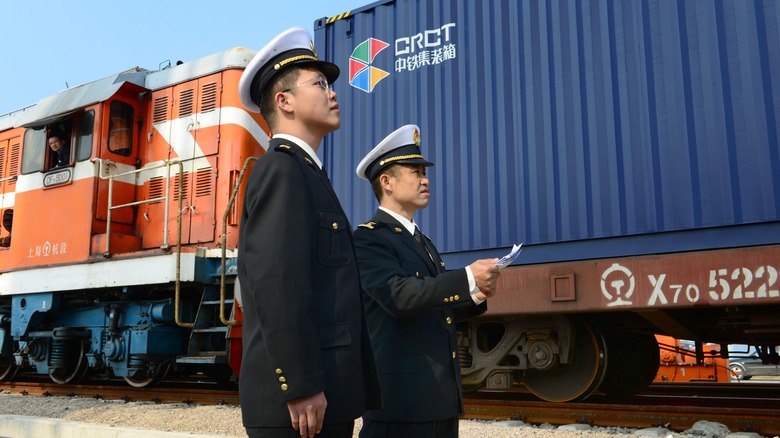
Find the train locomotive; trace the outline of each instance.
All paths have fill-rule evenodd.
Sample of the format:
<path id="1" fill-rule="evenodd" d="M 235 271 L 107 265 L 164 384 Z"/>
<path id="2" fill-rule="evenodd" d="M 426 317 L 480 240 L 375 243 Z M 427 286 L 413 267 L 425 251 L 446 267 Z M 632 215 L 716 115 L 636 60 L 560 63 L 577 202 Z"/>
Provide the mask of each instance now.
<path id="1" fill-rule="evenodd" d="M 157 383 L 171 371 L 203 373 L 221 381 L 229 380 L 240 363 L 240 314 L 233 297 L 242 178 L 268 143 L 268 130 L 262 118 L 243 109 L 237 95 L 237 80 L 255 52 L 238 48 L 155 71 L 136 68 L 64 91 L 0 118 L 0 172 L 2 188 L 2 233 L 0 237 L 0 380 L 9 380 L 20 370 L 49 376 L 55 383 L 76 383 L 86 376 L 121 377 L 131 385 L 141 387 Z M 46 143 L 55 134 L 64 140 L 65 164 Z"/>

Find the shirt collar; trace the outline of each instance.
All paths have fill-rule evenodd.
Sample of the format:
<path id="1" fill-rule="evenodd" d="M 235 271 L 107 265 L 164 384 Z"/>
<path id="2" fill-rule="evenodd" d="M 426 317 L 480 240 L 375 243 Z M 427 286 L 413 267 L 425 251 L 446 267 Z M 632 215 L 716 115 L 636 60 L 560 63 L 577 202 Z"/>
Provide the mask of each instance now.
<path id="1" fill-rule="evenodd" d="M 389 214 L 407 229 L 411 235 L 414 235 L 415 228 L 417 228 L 416 224 L 412 221 L 410 221 L 404 217 L 384 207 L 380 206 L 379 205 L 379 209 Z"/>
<path id="2" fill-rule="evenodd" d="M 321 162 L 313 148 L 308 144 L 304 141 L 294 136 L 287 134 L 274 134 L 271 138 L 278 138 L 285 139 L 291 141 L 295 143 L 309 155 L 314 161 L 321 170 L 323 166 Z"/>

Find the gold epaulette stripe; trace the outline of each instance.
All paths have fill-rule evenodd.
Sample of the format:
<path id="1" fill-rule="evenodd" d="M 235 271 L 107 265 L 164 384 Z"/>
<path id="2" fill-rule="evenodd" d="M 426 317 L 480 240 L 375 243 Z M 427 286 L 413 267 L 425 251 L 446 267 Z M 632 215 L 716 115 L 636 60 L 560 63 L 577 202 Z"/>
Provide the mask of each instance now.
<path id="1" fill-rule="evenodd" d="M 417 158 L 423 159 L 424 157 L 420 154 L 411 154 L 413 155 L 408 155 L 392 157 L 386 159 L 379 162 L 381 163 L 378 164 L 382 165 L 400 160 L 410 159 Z"/>

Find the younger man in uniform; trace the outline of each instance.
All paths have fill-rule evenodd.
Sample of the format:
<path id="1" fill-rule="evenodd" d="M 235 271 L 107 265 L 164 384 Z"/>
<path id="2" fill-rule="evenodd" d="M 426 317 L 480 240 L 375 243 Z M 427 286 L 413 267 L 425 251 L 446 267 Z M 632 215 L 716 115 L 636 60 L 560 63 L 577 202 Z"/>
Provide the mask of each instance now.
<path id="1" fill-rule="evenodd" d="M 335 93 L 329 86 L 339 75 L 338 66 L 318 59 L 308 32 L 302 28 L 291 28 L 278 36 L 261 49 L 247 67 L 240 80 L 239 92 L 242 103 L 248 110 L 261 113 L 273 134 L 267 152 L 255 164 L 247 184 L 240 228 L 238 266 L 243 308 L 243 355 L 239 387 L 243 421 L 249 437 L 328 437 L 351 438 L 355 420 L 368 408 L 378 406 L 379 400 L 376 373 L 363 314 L 357 263 L 354 255 L 351 229 L 316 153 L 324 136 L 340 127 L 340 112 Z"/>

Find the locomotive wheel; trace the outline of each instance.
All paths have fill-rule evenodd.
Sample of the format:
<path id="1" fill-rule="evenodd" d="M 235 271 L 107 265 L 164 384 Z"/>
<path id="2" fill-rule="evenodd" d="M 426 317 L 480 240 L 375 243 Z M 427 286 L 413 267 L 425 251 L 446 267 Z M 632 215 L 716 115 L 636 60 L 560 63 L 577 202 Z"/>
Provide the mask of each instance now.
<path id="1" fill-rule="evenodd" d="M 593 393 L 603 379 L 606 369 L 604 340 L 601 335 L 582 322 L 577 322 L 572 324 L 573 350 L 570 362 L 566 364 L 559 364 L 553 368 L 545 371 L 534 369 L 527 369 L 523 382 L 528 390 L 541 399 L 551 402 L 566 402 L 584 399 Z"/>
<path id="2" fill-rule="evenodd" d="M 633 395 L 647 388 L 653 381 L 657 375 L 660 364 L 660 349 L 654 335 L 643 333 L 616 333 L 612 332 L 604 336 L 606 344 L 607 371 L 604 379 L 599 389 L 607 395 L 615 397 L 621 397 Z"/>
<path id="3" fill-rule="evenodd" d="M 145 371 L 139 371 L 133 376 L 123 376 L 124 380 L 132 387 L 139 388 L 155 386 L 165 379 L 170 369 L 170 362 L 164 362 L 154 365 L 155 369 L 153 372 Z"/>
<path id="4" fill-rule="evenodd" d="M 58 384 L 66 384 L 77 383 L 83 379 L 87 373 L 89 369 L 85 356 L 85 346 L 84 342 L 80 340 L 75 341 L 79 346 L 78 354 L 72 354 L 66 368 L 64 369 L 54 369 L 49 372 L 49 376 L 52 381 Z"/>
<path id="5" fill-rule="evenodd" d="M 0 381 L 8 381 L 12 380 L 15 376 L 17 372 L 19 367 L 15 364 L 14 356 L 6 356 L 0 357 Z"/>

